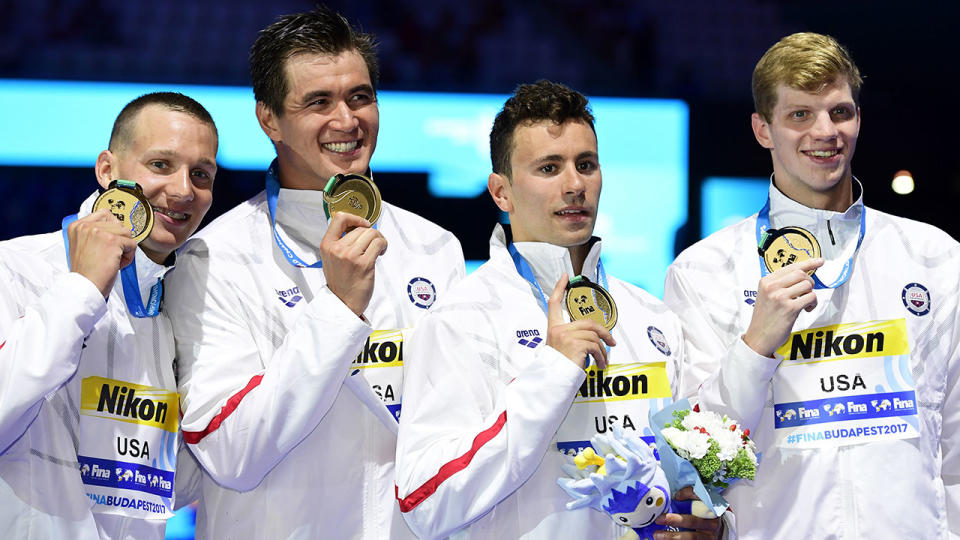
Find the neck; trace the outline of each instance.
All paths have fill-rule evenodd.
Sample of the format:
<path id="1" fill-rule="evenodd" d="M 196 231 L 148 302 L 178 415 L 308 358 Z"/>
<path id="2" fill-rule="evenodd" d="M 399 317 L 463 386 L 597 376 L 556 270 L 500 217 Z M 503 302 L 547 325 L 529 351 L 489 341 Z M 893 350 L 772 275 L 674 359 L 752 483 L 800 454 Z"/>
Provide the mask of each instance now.
<path id="1" fill-rule="evenodd" d="M 173 252 L 161 252 L 152 250 L 141 245 L 140 248 L 147 257 L 158 265 L 165 266 L 167 261 L 170 257 Z"/>
<path id="2" fill-rule="evenodd" d="M 826 191 L 816 191 L 795 186 L 778 183 L 774 176 L 774 184 L 784 195 L 801 204 L 810 208 L 839 212 L 845 212 L 854 203 L 852 177 L 848 176 Z"/>
<path id="3" fill-rule="evenodd" d="M 579 245 L 570 247 L 568 249 L 570 256 L 571 262 L 575 275 L 580 275 L 587 255 L 589 252 L 590 242 Z"/>
<path id="4" fill-rule="evenodd" d="M 277 179 L 281 188 L 297 190 L 323 190 L 329 178 L 318 179 L 311 175 L 305 176 L 300 174 L 297 168 L 290 165 L 286 159 L 281 158 L 277 160 Z"/>

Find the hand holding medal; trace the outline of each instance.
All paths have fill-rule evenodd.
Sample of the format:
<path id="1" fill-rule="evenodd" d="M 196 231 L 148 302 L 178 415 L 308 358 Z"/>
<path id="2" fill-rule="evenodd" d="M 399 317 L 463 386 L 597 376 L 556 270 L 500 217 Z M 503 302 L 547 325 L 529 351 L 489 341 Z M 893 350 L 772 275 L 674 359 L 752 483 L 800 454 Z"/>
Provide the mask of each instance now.
<path id="1" fill-rule="evenodd" d="M 94 284 L 105 298 L 109 295 L 117 276 L 118 270 L 129 265 L 133 261 L 138 242 L 148 237 L 153 225 L 152 207 L 143 195 L 140 186 L 133 182 L 119 180 L 111 183 L 108 189 L 95 200 L 92 214 L 71 223 L 67 229 L 68 256 L 71 270 L 84 276 Z"/>
<path id="2" fill-rule="evenodd" d="M 558 282 L 548 301 L 548 327 L 546 344 L 557 350 L 582 368 L 586 368 L 588 355 L 592 357 L 600 369 L 605 368 L 607 364 L 606 347 L 617 345 L 608 328 L 596 320 L 597 315 L 585 309 L 583 318 L 574 318 L 571 313 L 571 323 L 564 322 L 562 305 L 569 303 L 564 301 L 568 288 L 568 277 L 565 273 Z M 596 312 L 604 301 L 597 302 L 592 300 L 582 302 L 583 307 L 592 307 Z M 573 289 L 585 295 L 587 294 L 582 283 L 574 281 Z M 604 292 L 612 307 L 612 299 Z M 615 324 L 615 308 L 612 322 Z M 575 298 L 571 303 L 578 305 Z M 610 320 L 604 314 L 604 321 Z"/>

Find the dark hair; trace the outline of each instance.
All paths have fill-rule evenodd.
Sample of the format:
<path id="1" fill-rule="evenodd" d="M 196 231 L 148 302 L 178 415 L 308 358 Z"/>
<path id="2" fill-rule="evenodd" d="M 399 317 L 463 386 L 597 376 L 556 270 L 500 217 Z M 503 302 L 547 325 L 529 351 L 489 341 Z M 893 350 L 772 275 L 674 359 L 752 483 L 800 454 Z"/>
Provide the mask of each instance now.
<path id="1" fill-rule="evenodd" d="M 518 86 L 496 117 L 490 135 L 490 147 L 493 172 L 509 177 L 511 173 L 510 163 L 515 129 L 522 124 L 531 124 L 545 120 L 549 120 L 559 125 L 571 120 L 585 122 L 595 133 L 594 118 L 586 97 L 564 85 L 545 80 L 540 80 L 533 84 L 523 84 Z"/>
<path id="2" fill-rule="evenodd" d="M 150 105 L 159 105 L 169 110 L 184 113 L 192 116 L 211 127 L 218 139 L 218 132 L 213 119 L 208 111 L 197 101 L 183 94 L 175 92 L 154 92 L 142 95 L 131 101 L 121 110 L 114 123 L 108 147 L 111 151 L 115 151 L 129 143 L 132 137 L 132 129 L 133 121 L 142 109 Z"/>
<path id="3" fill-rule="evenodd" d="M 366 64 L 373 89 L 377 88 L 379 71 L 375 52 L 376 44 L 374 36 L 354 29 L 343 16 L 324 6 L 319 6 L 313 11 L 282 16 L 260 32 L 250 51 L 250 69 L 255 99 L 265 104 L 277 115 L 283 115 L 283 103 L 288 90 L 285 67 L 288 59 L 303 52 L 327 55 L 337 55 L 345 51 L 357 50 Z"/>

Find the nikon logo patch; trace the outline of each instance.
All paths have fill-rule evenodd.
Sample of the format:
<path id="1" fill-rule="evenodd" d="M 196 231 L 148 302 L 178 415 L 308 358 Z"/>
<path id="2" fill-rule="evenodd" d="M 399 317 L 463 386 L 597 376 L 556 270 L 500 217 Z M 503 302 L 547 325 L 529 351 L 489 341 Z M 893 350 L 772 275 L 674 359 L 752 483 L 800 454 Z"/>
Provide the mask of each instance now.
<path id="1" fill-rule="evenodd" d="M 88 377 L 81 381 L 81 414 L 125 422 L 147 425 L 174 433 L 178 430 L 179 407 L 178 393 L 162 389 L 99 377 Z"/>
<path id="2" fill-rule="evenodd" d="M 367 340 L 362 350 L 353 361 L 353 368 L 384 367 L 402 366 L 403 358 L 403 337 L 402 330 L 374 330 Z"/>
<path id="3" fill-rule="evenodd" d="M 668 378 L 666 374 L 665 362 L 643 364 L 614 364 L 601 371 L 592 365 L 586 369 L 587 375 L 575 398 L 574 403 L 584 403 L 600 401 L 644 399 L 671 397 L 671 392 Z"/>
<path id="4" fill-rule="evenodd" d="M 895 356 L 909 353 L 909 347 L 905 319 L 832 325 L 793 333 L 784 345 L 776 351 L 786 359 L 793 361 L 825 361 L 829 359 L 838 359 L 889 356 Z"/>

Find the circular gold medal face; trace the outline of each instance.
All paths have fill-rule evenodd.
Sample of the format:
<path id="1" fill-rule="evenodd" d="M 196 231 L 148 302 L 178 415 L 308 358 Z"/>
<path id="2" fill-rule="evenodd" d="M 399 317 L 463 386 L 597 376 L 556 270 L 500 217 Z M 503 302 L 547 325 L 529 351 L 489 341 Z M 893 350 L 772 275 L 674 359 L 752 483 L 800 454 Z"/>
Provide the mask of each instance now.
<path id="1" fill-rule="evenodd" d="M 93 207 L 93 212 L 106 208 L 129 230 L 133 239 L 139 243 L 148 237 L 154 225 L 154 215 L 151 205 L 144 196 L 139 185 L 131 182 L 125 182 L 119 185 L 116 181 L 110 184 L 110 188 L 100 195 L 95 201 Z"/>
<path id="2" fill-rule="evenodd" d="M 338 174 L 332 178 L 324 191 L 324 208 L 328 217 L 332 216 L 336 212 L 346 212 L 363 218 L 373 224 L 378 220 L 381 210 L 381 196 L 379 190 L 372 180 L 364 176 L 355 174 Z"/>
<path id="3" fill-rule="evenodd" d="M 791 264 L 814 258 L 819 258 L 821 253 L 819 244 L 813 234 L 801 227 L 786 227 L 781 229 L 768 231 L 773 237 L 768 243 L 762 254 L 767 269 L 772 272 Z"/>
<path id="4" fill-rule="evenodd" d="M 572 320 L 591 319 L 611 332 L 617 321 L 617 308 L 612 296 L 601 286 L 578 276 L 568 284 L 565 295 L 565 306 Z"/>

